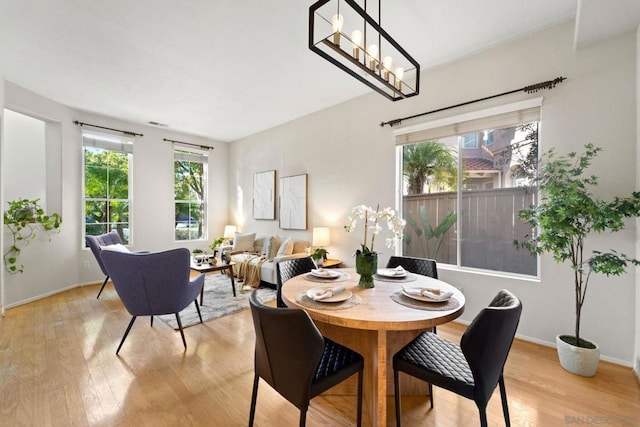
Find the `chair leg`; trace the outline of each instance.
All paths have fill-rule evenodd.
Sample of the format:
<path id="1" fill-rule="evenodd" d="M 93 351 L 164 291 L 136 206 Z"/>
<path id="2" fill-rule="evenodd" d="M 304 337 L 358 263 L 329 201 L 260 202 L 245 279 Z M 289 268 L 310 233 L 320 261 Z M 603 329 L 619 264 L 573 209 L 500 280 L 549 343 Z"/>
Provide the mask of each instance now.
<path id="1" fill-rule="evenodd" d="M 194 301 L 196 308 L 200 321 L 200 323 L 203 323 L 203 320 L 201 314 L 200 308 L 198 303 L 197 298 Z"/>
<path id="2" fill-rule="evenodd" d="M 499 379 L 499 385 L 502 403 L 504 416 L 505 420 L 505 425 L 506 427 L 510 427 L 510 419 L 508 406 L 507 399 L 505 384 L 503 375 L 501 375 Z"/>
<path id="3" fill-rule="evenodd" d="M 363 372 L 361 369 L 358 373 L 358 385 L 357 394 L 358 392 L 357 401 L 357 427 L 361 427 L 362 423 L 362 398 L 363 376 Z"/>
<path id="4" fill-rule="evenodd" d="M 281 287 L 279 284 L 276 284 L 277 290 L 276 301 L 278 309 L 279 308 L 286 308 L 288 307 L 284 302 L 282 298 L 282 294 Z"/>
<path id="5" fill-rule="evenodd" d="M 259 378 L 257 374 L 254 374 L 254 378 L 252 394 L 250 411 L 250 415 L 248 427 L 252 427 L 254 422 L 255 411 L 257 398 L 257 394 L 259 381 Z"/>
<path id="6" fill-rule="evenodd" d="M 394 368 L 394 387 L 396 419 L 396 426 L 401 427 L 401 406 L 400 393 L 399 374 L 398 370 Z"/>
<path id="7" fill-rule="evenodd" d="M 428 388 L 430 403 L 430 407 L 432 410 L 434 406 L 433 399 L 433 387 L 431 383 L 428 383 Z"/>
<path id="8" fill-rule="evenodd" d="M 150 326 L 153 327 L 153 322 L 154 316 L 152 316 L 154 315 L 150 316 Z"/>
<path id="9" fill-rule="evenodd" d="M 486 411 L 486 407 L 481 409 L 479 407 L 480 423 L 481 427 L 488 427 Z"/>
<path id="10" fill-rule="evenodd" d="M 117 349 L 116 354 L 116 356 L 119 352 L 125 340 L 129 333 L 132 326 L 135 321 L 137 316 L 132 316 L 132 318 L 128 326 L 120 343 Z"/>
<path id="11" fill-rule="evenodd" d="M 299 427 L 305 427 L 306 425 L 306 418 L 308 407 L 308 403 L 307 401 L 307 406 L 303 409 L 300 410 L 300 416 Z"/>
<path id="12" fill-rule="evenodd" d="M 186 340 L 184 334 L 182 325 L 179 313 L 175 313 L 176 319 L 179 327 L 179 331 L 180 331 L 183 343 L 185 350 L 187 347 Z"/>
<path id="13" fill-rule="evenodd" d="M 97 298 L 98 300 L 109 279 L 109 276 L 107 275 L 101 287 L 97 296 Z"/>

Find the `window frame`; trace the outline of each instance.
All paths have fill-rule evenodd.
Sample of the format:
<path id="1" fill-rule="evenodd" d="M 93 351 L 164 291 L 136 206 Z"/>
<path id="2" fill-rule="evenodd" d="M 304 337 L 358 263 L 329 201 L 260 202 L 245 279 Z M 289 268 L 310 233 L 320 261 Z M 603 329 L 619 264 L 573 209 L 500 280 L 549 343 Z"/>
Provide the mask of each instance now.
<path id="1" fill-rule="evenodd" d="M 486 130 L 494 130 L 504 126 L 493 123 L 490 119 L 522 112 L 526 116 L 531 109 L 537 109 L 539 116 L 537 120 L 539 124 L 538 130 L 542 128 L 542 97 L 525 100 L 479 110 L 399 128 L 393 131 L 396 147 L 396 209 L 404 218 L 403 203 L 404 198 L 403 191 L 403 145 L 420 142 L 411 140 L 411 134 L 438 132 L 441 128 L 450 128 L 455 129 L 464 122 L 470 123 L 487 121 L 486 129 L 475 129 L 475 131 Z M 539 280 L 541 272 L 539 255 L 536 259 L 536 275 L 471 267 L 462 265 L 461 254 L 461 232 L 459 219 L 456 223 L 456 264 L 441 263 L 447 269 L 470 272 L 491 276 L 507 277 L 528 280 Z M 461 207 L 462 192 L 461 188 L 462 178 L 462 168 L 458 167 L 459 175 L 456 206 Z M 396 245 L 395 255 L 402 255 L 403 245 Z M 541 132 L 539 130 L 538 139 L 538 152 L 542 152 Z M 458 147 L 460 156 L 464 148 L 461 138 Z M 465 133 L 455 133 L 447 135 L 460 137 Z M 533 121 L 525 119 L 517 124 L 524 124 Z M 419 139 L 428 140 L 433 139 L 428 137 Z M 504 127 L 517 125 L 513 123 Z"/>
<path id="2" fill-rule="evenodd" d="M 208 177 L 209 157 L 209 151 L 175 143 L 173 152 L 174 154 L 173 166 L 172 170 L 174 179 L 173 180 L 174 189 L 173 200 L 174 212 L 176 212 L 176 207 L 178 203 L 183 203 L 192 204 L 197 203 L 202 205 L 201 211 L 201 215 L 199 223 L 202 227 L 202 235 L 197 238 L 190 238 L 191 234 L 189 230 L 192 218 L 190 213 L 187 226 L 187 239 L 178 239 L 176 235 L 177 224 L 177 220 L 174 216 L 173 228 L 172 226 L 173 240 L 176 243 L 195 242 L 208 240 L 208 192 L 209 181 Z M 176 186 L 175 173 L 175 165 L 177 161 L 182 161 L 202 164 L 202 201 L 188 199 L 176 199 L 175 184 Z"/>
<path id="3" fill-rule="evenodd" d="M 126 202 L 128 206 L 127 236 L 121 236 L 125 245 L 129 247 L 133 245 L 133 196 L 132 192 L 133 184 L 133 149 L 134 139 L 124 136 L 83 130 L 82 135 L 82 216 L 82 237 L 83 247 L 87 249 L 86 241 L 85 237 L 87 228 L 86 213 L 88 201 L 91 201 L 110 204 L 111 201 L 124 202 L 126 199 L 105 197 L 97 198 L 87 198 L 86 191 L 86 149 L 91 148 L 127 154 L 127 197 Z M 108 217 L 106 230 L 103 232 L 110 232 L 112 223 Z"/>

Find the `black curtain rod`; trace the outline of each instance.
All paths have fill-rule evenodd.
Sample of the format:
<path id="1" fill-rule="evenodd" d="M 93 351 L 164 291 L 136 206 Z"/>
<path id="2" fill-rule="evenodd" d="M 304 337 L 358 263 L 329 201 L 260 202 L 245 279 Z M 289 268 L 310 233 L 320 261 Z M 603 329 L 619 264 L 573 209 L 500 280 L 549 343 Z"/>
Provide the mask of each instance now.
<path id="1" fill-rule="evenodd" d="M 534 93 L 546 89 L 553 89 L 558 84 L 567 79 L 564 77 L 558 77 L 554 79 L 542 82 L 498 94 L 485 97 L 453 105 L 433 110 L 426 112 L 400 118 L 380 123 L 381 128 L 387 125 L 392 127 L 399 124 L 404 120 L 412 119 L 418 117 L 459 107 L 483 101 L 490 99 L 515 93 L 523 91 L 527 93 Z"/>
<path id="2" fill-rule="evenodd" d="M 145 136 L 142 134 L 128 131 L 117 129 L 106 127 L 91 124 L 80 122 L 76 120 L 73 123 L 82 127 L 83 126 L 88 126 L 92 127 L 97 128 L 114 131 L 122 133 L 126 135 L 133 136 Z"/>
<path id="3" fill-rule="evenodd" d="M 196 144 L 179 141 L 165 138 L 163 138 L 163 141 L 169 142 L 182 144 L 192 146 L 198 147 L 204 149 L 208 149 L 212 150 L 215 148 L 213 147 L 212 147 Z"/>

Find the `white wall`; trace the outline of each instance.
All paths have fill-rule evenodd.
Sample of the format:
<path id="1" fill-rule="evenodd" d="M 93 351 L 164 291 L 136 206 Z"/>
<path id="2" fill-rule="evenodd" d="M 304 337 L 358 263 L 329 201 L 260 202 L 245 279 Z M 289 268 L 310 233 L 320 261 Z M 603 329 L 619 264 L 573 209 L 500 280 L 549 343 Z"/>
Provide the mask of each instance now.
<path id="1" fill-rule="evenodd" d="M 543 95 L 541 139 L 542 150 L 555 146 L 562 152 L 581 149 L 585 143 L 592 142 L 605 148 L 591 170 L 600 177 L 599 195 L 625 194 L 634 190 L 636 173 L 635 155 L 636 127 L 635 94 L 635 34 L 621 37 L 573 52 L 573 23 L 567 23 L 542 32 L 486 51 L 470 58 L 424 72 L 419 96 L 393 104 L 377 94 L 370 94 L 233 143 L 230 152 L 230 216 L 241 224 L 244 230 L 262 233 L 310 235 L 313 226 L 329 226 L 332 230 L 332 242 L 328 249 L 332 258 L 340 258 L 353 267 L 352 254 L 358 247 L 362 229 L 349 236 L 342 228 L 349 210 L 357 204 L 395 206 L 395 149 L 391 128 L 378 126 L 381 122 L 514 89 L 560 76 L 569 78 L 554 90 L 531 94 L 520 93 L 492 101 L 409 121 L 405 125 L 537 96 Z M 570 269 L 546 256 L 542 259 L 541 282 L 527 281 L 442 269 L 440 277 L 464 289 L 468 302 L 463 319 L 469 321 L 502 287 L 514 291 L 523 301 L 524 309 L 518 334 L 551 345 L 557 333 L 572 333 L 574 320 L 573 287 Z M 634 353 L 636 296 L 633 273 L 617 278 L 594 276 L 583 311 L 582 334 L 600 344 L 604 358 L 631 365 Z M 251 194 L 253 173 L 276 168 L 278 176 L 309 174 L 309 231 L 295 233 L 279 230 L 277 221 L 258 221 L 251 219 Z M 635 224 L 631 223 L 625 232 L 594 238 L 592 243 L 602 249 L 612 247 L 630 254 L 635 254 Z M 330 65 L 319 60 L 319 65 L 331 72 Z M 381 260 L 384 264 L 391 251 L 385 250 Z"/>
<path id="2" fill-rule="evenodd" d="M 25 272 L 15 276 L 4 272 L 5 306 L 13 306 L 84 283 L 101 282 L 104 278 L 90 251 L 83 248 L 82 233 L 82 149 L 81 128 L 72 123 L 75 120 L 145 134 L 134 142 L 132 232 L 132 249 L 164 250 L 176 247 L 205 248 L 214 237 L 220 236 L 226 223 L 228 210 L 227 177 L 228 144 L 193 136 L 176 133 L 166 129 L 132 124 L 74 110 L 7 82 L 5 104 L 6 108 L 46 121 L 52 135 L 46 135 L 60 142 L 58 150 L 47 152 L 48 170 L 58 163 L 59 171 L 47 185 L 47 195 L 57 193 L 60 199 L 57 211 L 62 214 L 63 222 L 61 233 L 48 242 L 45 238 L 32 242 L 22 255 Z M 209 200 L 208 223 L 211 239 L 206 242 L 176 243 L 173 239 L 174 216 L 173 197 L 173 149 L 171 143 L 163 141 L 163 138 L 215 147 L 209 153 Z M 3 183 L 11 180 L 3 171 Z M 83 261 L 89 261 L 89 268 L 83 268 Z M 6 205 L 6 199 L 2 199 L 2 206 Z"/>
<path id="3" fill-rule="evenodd" d="M 636 288 L 635 333 L 635 338 L 634 369 L 637 377 L 640 378 L 640 267 L 636 267 Z M 637 106 L 640 106 L 640 26 L 636 33 L 636 147 L 640 147 L 640 108 Z M 636 222 L 636 253 L 640 253 L 640 218 Z M 636 148 L 636 170 L 640 169 L 640 149 Z M 640 174 L 636 174 L 636 188 L 640 188 Z"/>

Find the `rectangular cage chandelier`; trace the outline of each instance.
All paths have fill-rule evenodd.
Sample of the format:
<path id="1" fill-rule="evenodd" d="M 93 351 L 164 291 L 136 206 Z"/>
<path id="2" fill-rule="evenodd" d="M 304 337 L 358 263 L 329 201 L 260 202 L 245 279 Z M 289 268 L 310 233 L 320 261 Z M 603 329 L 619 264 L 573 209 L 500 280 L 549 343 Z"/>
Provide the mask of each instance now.
<path id="1" fill-rule="evenodd" d="M 380 26 L 380 0 L 378 0 L 378 21 L 374 20 L 367 12 L 367 4 L 364 0 L 364 9 L 353 0 L 319 0 L 309 8 L 309 49 L 316 53 L 382 95 L 393 101 L 419 95 L 420 65 Z"/>

